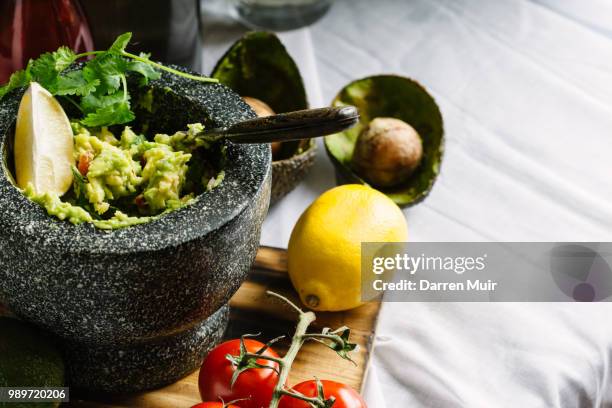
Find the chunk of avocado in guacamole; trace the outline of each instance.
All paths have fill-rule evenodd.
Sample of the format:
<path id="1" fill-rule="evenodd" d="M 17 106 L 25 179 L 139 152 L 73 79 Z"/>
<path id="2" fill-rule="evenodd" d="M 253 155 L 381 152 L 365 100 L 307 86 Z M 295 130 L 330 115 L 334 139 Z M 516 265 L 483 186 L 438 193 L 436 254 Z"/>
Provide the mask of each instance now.
<path id="1" fill-rule="evenodd" d="M 198 171 L 189 171 L 192 157 L 202 158 L 201 151 L 212 148 L 207 141 L 195 136 L 205 130 L 201 124 L 190 124 L 186 132 L 178 132 L 173 135 L 157 134 L 151 142 L 145 136 L 137 134 L 128 126 L 118 136 L 106 128 L 89 129 L 73 122 L 74 144 L 74 181 L 71 190 L 61 198 L 56 194 L 37 194 L 31 184 L 24 191 L 26 197 L 44 207 L 50 215 L 77 225 L 86 222 L 106 230 L 126 227 L 148 222 L 162 215 L 193 203 L 198 192 L 208 191 L 221 184 L 224 176 L 223 170 L 218 170 L 210 163 L 203 165 L 200 161 L 194 168 Z M 189 181 L 188 177 L 197 178 Z"/>

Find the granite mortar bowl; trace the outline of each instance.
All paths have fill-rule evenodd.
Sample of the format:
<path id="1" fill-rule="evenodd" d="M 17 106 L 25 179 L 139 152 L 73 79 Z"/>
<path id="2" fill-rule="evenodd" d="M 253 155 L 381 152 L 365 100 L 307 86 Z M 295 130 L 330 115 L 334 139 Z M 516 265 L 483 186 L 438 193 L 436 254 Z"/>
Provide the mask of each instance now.
<path id="1" fill-rule="evenodd" d="M 268 145 L 238 145 L 226 142 L 225 179 L 219 187 L 198 197 L 195 203 L 147 224 L 106 232 L 87 224 L 76 226 L 49 216 L 43 208 L 29 201 L 14 185 L 11 170 L 11 142 L 14 137 L 14 124 L 23 89 L 0 101 L 0 145 L 4 154 L 0 174 L 0 299 L 19 317 L 34 323 L 57 335 L 64 348 L 71 386 L 86 390 L 119 393 L 155 388 L 175 381 L 198 367 L 207 351 L 221 340 L 229 315 L 228 301 L 246 277 L 258 247 L 261 226 L 269 205 L 271 172 L 271 155 Z M 147 123 L 149 135 L 159 132 L 170 133 L 186 128 L 187 123 L 201 122 L 208 126 L 226 126 L 256 116 L 239 96 L 223 85 L 201 83 L 164 73 L 160 80 L 152 82 L 147 89 L 132 89 L 133 106 L 138 106 L 136 129 Z M 152 103 L 136 103 L 146 95 Z"/>

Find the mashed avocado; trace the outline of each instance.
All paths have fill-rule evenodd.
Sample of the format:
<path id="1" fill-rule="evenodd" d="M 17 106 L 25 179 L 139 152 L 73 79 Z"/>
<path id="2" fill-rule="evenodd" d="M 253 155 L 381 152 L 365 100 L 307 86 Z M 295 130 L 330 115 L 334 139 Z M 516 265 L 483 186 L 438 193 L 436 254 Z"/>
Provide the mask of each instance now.
<path id="1" fill-rule="evenodd" d="M 126 126 L 119 138 L 106 128 L 91 130 L 73 123 L 74 141 L 74 181 L 72 189 L 62 198 L 54 194 L 37 194 L 30 184 L 24 191 L 26 197 L 44 207 L 48 214 L 75 224 L 89 222 L 101 229 L 116 229 L 149 222 L 159 216 L 192 203 L 196 193 L 210 190 L 222 183 L 224 173 L 202 163 L 202 150 L 210 149 L 209 142 L 195 136 L 205 130 L 201 124 L 189 124 L 187 132 L 178 132 L 173 135 L 157 134 L 152 142 L 142 135 L 137 134 Z M 190 171 L 191 158 L 195 155 L 198 161 Z M 190 175 L 196 180 L 187 180 Z"/>

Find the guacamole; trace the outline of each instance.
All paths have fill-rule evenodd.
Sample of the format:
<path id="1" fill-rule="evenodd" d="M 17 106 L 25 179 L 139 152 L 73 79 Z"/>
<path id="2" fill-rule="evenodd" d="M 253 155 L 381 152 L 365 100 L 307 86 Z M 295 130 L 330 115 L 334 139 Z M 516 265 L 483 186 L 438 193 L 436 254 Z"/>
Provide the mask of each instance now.
<path id="1" fill-rule="evenodd" d="M 136 133 L 129 127 L 125 127 L 120 135 L 116 135 L 107 128 L 89 129 L 73 122 L 74 146 L 73 187 L 62 197 L 52 193 L 37 194 L 31 184 L 23 191 L 26 196 L 46 209 L 48 214 L 75 224 L 90 223 L 101 229 L 116 229 L 148 222 L 162 215 L 190 204 L 198 193 L 211 190 L 222 183 L 224 175 L 223 170 L 218 170 L 206 161 L 206 153 L 211 147 L 207 141 L 196 136 L 205 129 L 201 124 L 190 124 L 186 132 L 178 132 L 173 135 L 157 134 L 152 141 Z"/>

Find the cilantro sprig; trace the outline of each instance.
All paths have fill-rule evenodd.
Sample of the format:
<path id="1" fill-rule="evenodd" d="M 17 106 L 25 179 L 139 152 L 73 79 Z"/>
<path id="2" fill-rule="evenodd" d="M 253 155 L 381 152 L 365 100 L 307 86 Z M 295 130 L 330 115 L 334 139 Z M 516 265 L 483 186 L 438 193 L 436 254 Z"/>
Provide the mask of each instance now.
<path id="1" fill-rule="evenodd" d="M 133 34 L 128 32 L 119 36 L 108 50 L 77 54 L 67 47 L 61 47 L 56 51 L 43 54 L 37 59 L 30 61 L 25 69 L 12 74 L 7 84 L 0 87 L 0 100 L 12 90 L 27 86 L 32 82 L 37 82 L 51 93 L 74 105 L 82 113 L 81 124 L 91 127 L 107 126 L 128 123 L 136 117 L 131 109 L 129 90 L 127 86 L 127 75 L 131 73 L 139 75 L 139 86 L 147 85 L 150 81 L 160 78 L 160 70 L 201 82 L 218 82 L 218 80 L 189 74 L 165 66 L 150 60 L 150 55 L 145 54 L 136 55 L 125 51 Z M 94 55 L 81 69 L 65 72 L 75 61 Z"/>

